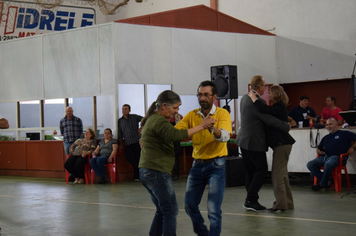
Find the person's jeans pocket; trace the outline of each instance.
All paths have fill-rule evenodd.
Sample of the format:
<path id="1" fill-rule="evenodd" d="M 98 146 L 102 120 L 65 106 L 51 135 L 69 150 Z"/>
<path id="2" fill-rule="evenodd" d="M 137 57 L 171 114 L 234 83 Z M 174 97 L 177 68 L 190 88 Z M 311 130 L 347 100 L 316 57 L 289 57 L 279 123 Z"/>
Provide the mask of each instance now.
<path id="1" fill-rule="evenodd" d="M 156 187 L 157 187 L 158 183 L 156 173 L 156 171 L 144 168 L 140 168 L 140 178 L 142 182 L 143 185 L 152 190 L 153 189 Z"/>

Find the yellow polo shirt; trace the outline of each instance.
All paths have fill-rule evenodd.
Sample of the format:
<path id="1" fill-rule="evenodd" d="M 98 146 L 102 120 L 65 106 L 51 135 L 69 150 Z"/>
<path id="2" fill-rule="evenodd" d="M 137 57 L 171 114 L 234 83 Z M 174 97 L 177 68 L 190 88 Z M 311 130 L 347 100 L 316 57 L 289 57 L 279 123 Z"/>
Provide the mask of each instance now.
<path id="1" fill-rule="evenodd" d="M 215 139 L 213 134 L 210 133 L 209 130 L 204 130 L 193 135 L 192 141 L 193 145 L 193 158 L 198 159 L 211 159 L 211 158 L 227 156 L 228 154 L 226 142 L 221 142 Z M 222 129 L 226 130 L 232 134 L 232 128 L 230 115 L 227 110 L 222 108 L 216 107 L 216 111 L 209 115 L 209 116 L 217 120 L 214 126 L 214 129 Z M 183 118 L 175 127 L 178 129 L 187 129 L 192 128 L 198 125 L 202 122 L 203 117 L 199 112 L 200 108 L 188 112 Z"/>

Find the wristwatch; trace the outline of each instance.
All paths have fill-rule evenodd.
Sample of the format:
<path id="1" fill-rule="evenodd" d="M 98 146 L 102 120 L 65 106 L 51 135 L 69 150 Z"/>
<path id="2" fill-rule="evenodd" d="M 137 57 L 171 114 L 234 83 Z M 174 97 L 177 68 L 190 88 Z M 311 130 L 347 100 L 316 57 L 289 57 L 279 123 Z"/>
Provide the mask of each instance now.
<path id="1" fill-rule="evenodd" d="M 210 131 L 211 134 L 214 134 L 214 125 Z"/>

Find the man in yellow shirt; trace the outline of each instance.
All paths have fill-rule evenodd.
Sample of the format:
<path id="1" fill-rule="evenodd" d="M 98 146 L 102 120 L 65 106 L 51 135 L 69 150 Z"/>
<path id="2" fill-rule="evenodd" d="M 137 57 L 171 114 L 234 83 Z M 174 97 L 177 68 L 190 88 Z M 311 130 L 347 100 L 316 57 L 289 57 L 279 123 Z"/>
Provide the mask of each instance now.
<path id="1" fill-rule="evenodd" d="M 204 130 L 194 135 L 192 139 L 193 145 L 193 155 L 194 161 L 188 177 L 185 198 L 185 208 L 186 212 L 191 218 L 193 224 L 194 232 L 198 235 L 209 235 L 209 231 L 199 210 L 199 205 L 206 185 L 209 185 L 208 202 L 208 216 L 210 223 L 210 235 L 220 235 L 221 231 L 221 206 L 223 199 L 225 184 L 225 158 L 228 154 L 226 142 L 229 141 L 232 130 L 231 120 L 229 112 L 225 109 L 217 107 L 213 104 L 217 97 L 217 87 L 212 81 L 202 81 L 198 88 L 197 95 L 201 107 L 191 111 L 175 126 L 178 129 L 188 129 L 200 124 L 202 120 L 210 116 L 216 120 L 214 127 L 210 130 Z"/>

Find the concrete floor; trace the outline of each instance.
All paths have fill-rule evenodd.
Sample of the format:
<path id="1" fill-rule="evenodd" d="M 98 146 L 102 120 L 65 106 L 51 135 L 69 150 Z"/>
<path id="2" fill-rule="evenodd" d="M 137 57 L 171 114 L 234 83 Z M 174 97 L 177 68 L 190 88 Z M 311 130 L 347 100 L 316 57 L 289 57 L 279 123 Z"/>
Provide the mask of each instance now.
<path id="1" fill-rule="evenodd" d="M 57 235 L 69 235 L 73 236 L 90 235 L 100 235 L 139 236 L 148 235 L 149 228 L 155 211 L 149 196 L 145 189 L 140 183 L 129 181 L 121 182 L 114 185 L 110 184 L 104 185 L 78 185 L 70 184 L 66 185 L 64 179 L 51 179 L 16 177 L 2 177 L 0 179 L 0 226 L 2 230 L 2 236 L 15 235 L 34 235 L 38 236 Z M 222 236 L 241 235 L 291 235 L 300 236 L 355 235 L 356 229 L 356 194 L 350 194 L 342 198 L 340 197 L 349 191 L 343 186 L 343 192 L 325 191 L 313 192 L 310 188 L 313 179 L 309 176 L 291 180 L 296 210 L 276 213 L 258 213 L 247 211 L 242 207 L 245 197 L 245 190 L 243 186 L 226 188 L 224 200 L 222 207 L 223 213 Z M 183 202 L 186 179 L 182 178 L 174 182 L 180 211 L 178 217 L 177 235 L 189 236 L 194 235 L 190 219 L 183 210 Z M 268 181 L 260 192 L 260 203 L 270 208 L 274 199 L 272 186 Z M 201 207 L 207 223 L 206 210 L 206 195 L 204 195 Z"/>

